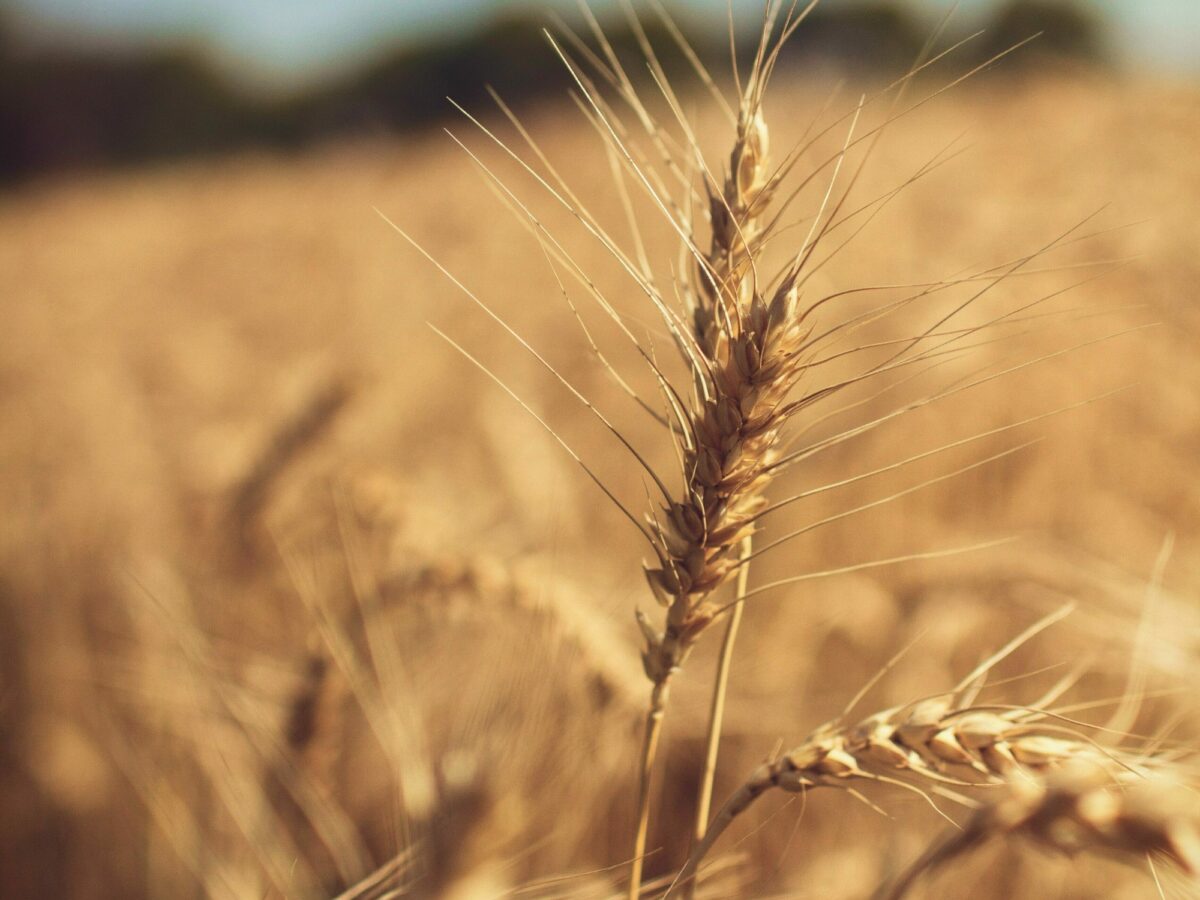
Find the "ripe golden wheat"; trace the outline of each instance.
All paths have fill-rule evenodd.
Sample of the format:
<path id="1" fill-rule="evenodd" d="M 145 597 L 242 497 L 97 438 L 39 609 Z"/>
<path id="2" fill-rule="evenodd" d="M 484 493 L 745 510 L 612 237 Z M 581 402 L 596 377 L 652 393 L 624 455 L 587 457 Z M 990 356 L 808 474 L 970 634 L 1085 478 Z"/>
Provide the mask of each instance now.
<path id="1" fill-rule="evenodd" d="M 965 471 L 958 470 L 788 534 L 756 550 L 751 542 L 766 515 L 807 495 L 796 495 L 771 504 L 767 489 L 782 471 L 907 412 L 1045 360 L 1040 358 L 920 396 L 887 414 L 796 450 L 787 443 L 786 426 L 817 413 L 824 402 L 866 382 L 904 382 L 903 370 L 971 349 L 970 338 L 983 337 L 1062 293 L 1053 292 L 973 324 L 952 323 L 989 291 L 1076 236 L 1083 223 L 1012 261 L 953 279 L 907 286 L 913 292 L 858 313 L 837 311 L 846 298 L 886 289 L 867 285 L 821 293 L 813 277 L 858 235 L 892 194 L 855 208 L 849 198 L 871 151 L 889 124 L 942 91 L 900 107 L 916 75 L 941 58 L 929 46 L 907 75 L 836 121 L 846 132 L 840 148 L 791 187 L 784 185 L 812 140 L 774 161 L 764 100 L 784 44 L 815 7 L 770 3 L 756 55 L 731 107 L 659 7 L 661 16 L 734 128 L 727 166 L 713 171 L 658 58 L 635 17 L 630 20 L 672 121 L 660 125 L 593 19 L 589 19 L 600 53 L 573 39 L 581 64 L 552 42 L 577 84 L 580 107 L 604 142 L 623 198 L 627 178 L 662 216 L 681 242 L 672 300 L 658 284 L 630 212 L 635 248 L 629 252 L 581 204 L 508 108 L 502 109 L 534 152 L 527 162 L 474 117 L 470 118 L 597 239 L 649 301 L 678 356 L 683 375 L 673 373 L 523 202 L 480 161 L 501 197 L 555 261 L 578 279 L 640 357 L 661 401 L 658 409 L 616 372 L 587 333 L 598 359 L 636 401 L 656 418 L 673 444 L 680 482 L 674 487 L 611 420 L 456 277 L 441 269 L 582 403 L 633 458 L 652 486 L 651 508 L 639 517 L 523 399 L 518 401 L 548 429 L 644 538 L 656 558 L 645 570 L 653 595 L 666 612 L 661 624 L 639 610 L 636 615 L 644 638 L 643 667 L 651 685 L 638 772 L 637 814 L 627 897 L 641 896 L 651 810 L 651 785 L 672 682 L 705 631 L 720 620 L 728 622 L 711 700 L 705 759 L 696 805 L 695 848 L 676 883 L 691 896 L 699 863 L 733 818 L 769 787 L 797 791 L 858 780 L 897 782 L 887 768 L 926 783 L 916 791 L 973 786 L 968 776 L 994 783 L 1037 774 L 1086 757 L 1137 771 L 1115 751 L 1104 751 L 1039 708 L 988 709 L 968 703 L 969 684 L 949 695 L 888 710 L 849 728 L 837 722 L 817 731 L 802 746 L 760 769 L 710 823 L 708 811 L 722 727 L 724 698 L 740 615 L 749 596 L 829 572 L 806 573 L 749 589 L 750 562 L 804 533 Z M 963 285 L 970 292 L 932 322 L 888 341 L 837 344 L 882 318 L 906 316 L 924 299 Z M 783 233 L 784 212 L 810 184 L 826 182 L 804 238 L 776 269 L 768 269 L 768 253 Z M 882 354 L 849 375 L 823 383 L 813 379 L 825 363 L 882 349 Z M 892 103 L 880 124 L 858 133 L 864 108 L 889 95 Z M 450 342 L 516 398 L 516 393 L 460 345 Z M 609 100 L 585 72 L 587 65 L 617 96 Z M 639 151 L 632 137 L 639 125 L 654 152 Z M 683 182 L 683 196 L 674 198 L 665 186 L 671 175 Z M 973 469 L 1020 449 L 1021 445 L 968 466 Z M 637 125 L 623 124 L 617 105 L 633 115 Z M 946 447 L 886 466 L 892 470 Z M 738 575 L 733 598 L 719 594 Z M 649 161 L 656 155 L 666 163 L 662 173 Z M 849 569 L 899 562 L 879 559 Z"/>
<path id="2" fill-rule="evenodd" d="M 1047 389 L 1054 364 L 1133 329 L 1024 348 L 1055 315 L 1073 325 L 1098 310 L 1056 308 L 1055 301 L 1113 266 L 1069 254 L 1088 239 L 1107 239 L 1087 215 L 1068 228 L 1032 223 L 1009 258 L 944 277 L 875 282 L 871 265 L 904 236 L 867 231 L 886 208 L 958 153 L 950 143 L 863 196 L 884 137 L 984 66 L 942 79 L 959 45 L 939 49 L 940 32 L 904 75 L 833 112 L 833 99 L 802 132 L 778 87 L 782 52 L 817 4 L 768 3 L 752 58 L 733 61 L 733 89 L 709 73 L 655 0 L 651 9 L 695 80 L 681 88 L 635 16 L 630 21 L 648 77 L 641 80 L 586 12 L 587 35 L 549 39 L 575 82 L 574 103 L 599 142 L 612 182 L 579 190 L 500 97 L 496 120 L 462 110 L 498 159 L 455 139 L 536 248 L 591 356 L 569 367 L 550 361 L 562 333 L 514 321 L 531 305 L 512 264 L 488 270 L 470 242 L 434 244 L 426 255 L 496 326 L 618 451 L 610 455 L 585 442 L 567 411 L 515 382 L 520 368 L 465 349 L 479 338 L 458 320 L 443 336 L 517 401 L 614 505 L 609 519 L 576 502 L 545 512 L 556 487 L 519 425 L 438 387 L 461 373 L 422 346 L 381 402 L 411 436 L 378 452 L 414 480 L 393 518 L 367 521 L 336 488 L 334 510 L 291 487 L 308 476 L 313 446 L 353 419 L 352 441 L 387 429 L 357 418 L 369 392 L 356 380 L 328 379 L 219 493 L 215 563 L 180 529 L 194 564 L 129 591 L 138 666 L 105 673 L 149 709 L 111 737 L 116 756 L 183 870 L 158 885 L 169 896 L 196 882 L 208 896 L 483 897 L 751 896 L 783 849 L 768 842 L 786 829 L 753 820 L 779 795 L 848 795 L 877 812 L 890 790 L 961 825 L 944 840 L 881 823 L 895 857 L 922 856 L 898 878 L 874 857 L 858 874 L 895 899 L 991 842 L 1166 862 L 1190 879 L 1200 866 L 1190 741 L 1173 691 L 1196 673 L 1193 637 L 1147 642 L 1132 636 L 1146 586 L 1013 547 L 994 570 L 972 561 L 970 578 L 869 584 L 860 573 L 994 547 L 1003 540 L 929 542 L 910 510 L 843 540 L 850 562 L 826 559 L 828 545 L 788 551 L 917 493 L 1018 463 L 1029 427 L 1092 404 L 1071 370 L 1068 402 Z M 812 592 L 742 642 L 776 649 L 756 660 L 755 698 L 725 704 L 743 616 L 753 622 L 756 602 L 792 586 Z M 1067 594 L 1097 616 L 1050 648 L 1033 638 L 1065 615 L 1055 611 L 975 666 L 1009 609 L 1058 609 Z M 225 646 L 188 604 L 191 593 L 245 601 L 224 625 L 235 639 L 257 615 L 274 654 Z M 531 577 L 514 561 L 488 562 L 478 546 L 494 538 L 512 558 L 526 556 L 530 539 L 512 520 L 544 513 L 554 550 Z M 785 753 L 769 751 L 775 731 L 800 736 L 888 656 L 921 629 L 941 631 L 881 668 L 840 713 Z M 518 470 L 528 497 L 492 506 L 493 472 L 470 452 L 478 420 L 492 428 L 496 471 Z M 929 645 L 936 672 L 971 671 L 868 700 Z M 1043 379 L 992 413 L 994 396 L 957 421 L 956 402 L 1032 373 Z M 992 677 L 1001 662 L 1055 681 L 1031 703 L 1005 702 L 1012 681 Z M 412 166 L 433 186 L 424 210 L 451 204 L 459 176 L 439 180 L 440 154 Z M 928 442 L 922 426 L 894 438 L 884 428 L 948 406 L 951 423 Z M 624 282 L 616 288 L 561 232 L 577 227 Z M 491 277 L 515 299 L 505 308 L 468 288 L 476 264 Z M 622 567 L 615 517 L 632 528 L 646 562 Z M 1117 712 L 1101 727 L 1075 717 L 1116 697 Z M 858 501 L 824 500 L 923 473 Z M 684 669 L 713 674 L 711 691 L 692 694 Z M 437 298 L 403 260 L 404 290 Z M 1027 589 L 1001 613 L 993 595 L 1016 584 Z M 606 620 L 600 597 L 627 618 L 624 636 Z M 993 487 L 948 498 L 957 514 Z M 476 464 L 483 476 L 459 484 L 452 467 Z M 441 457 L 427 479 L 413 448 Z M 469 240 L 504 243 L 493 222 Z M 417 346 L 409 309 L 395 332 Z M 733 842 L 749 822 L 759 849 Z M 716 786 L 737 788 L 713 815 Z M 1185 622 L 1186 604 L 1172 598 L 1171 623 Z M 671 691 L 673 742 L 662 739 Z M 378 355 L 395 364 L 390 334 Z"/>

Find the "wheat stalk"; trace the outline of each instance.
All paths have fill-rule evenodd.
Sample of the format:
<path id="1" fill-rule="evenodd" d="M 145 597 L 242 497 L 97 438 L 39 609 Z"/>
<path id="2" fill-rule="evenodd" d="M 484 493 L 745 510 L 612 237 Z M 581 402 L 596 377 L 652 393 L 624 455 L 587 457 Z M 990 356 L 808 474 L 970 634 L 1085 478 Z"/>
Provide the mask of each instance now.
<path id="1" fill-rule="evenodd" d="M 738 574 L 735 602 L 729 617 L 719 654 L 710 703 L 710 710 L 705 742 L 705 754 L 694 818 L 693 841 L 701 841 L 707 828 L 710 814 L 711 800 L 716 771 L 728 683 L 734 647 L 743 615 L 749 575 L 748 558 L 752 549 L 752 539 L 748 537 L 743 542 L 742 559 L 745 563 Z"/>
<path id="2" fill-rule="evenodd" d="M 776 169 L 771 168 L 769 131 L 763 113 L 763 97 L 783 44 L 816 5 L 815 1 L 797 13 L 793 5 L 775 42 L 770 40 L 781 5 L 769 5 L 751 73 L 739 96 L 733 149 L 719 190 L 670 91 L 660 83 L 697 155 L 697 167 L 704 172 L 710 241 L 707 253 L 700 253 L 695 233 L 683 235 L 697 272 L 689 289 L 691 333 L 672 331 L 695 380 L 694 402 L 680 409 L 681 426 L 674 431 L 686 481 L 681 492 L 668 500 L 661 519 L 650 519 L 658 565 L 645 569 L 650 588 L 667 612 L 661 629 L 638 610 L 638 621 L 645 639 L 644 668 L 653 684 L 639 771 L 638 813 L 629 896 L 638 896 L 649 818 L 649 784 L 673 674 L 680 669 L 702 633 L 722 615 L 729 614 L 726 635 L 719 652 L 694 821 L 694 842 L 702 844 L 707 829 L 730 663 L 746 597 L 752 538 L 758 520 L 768 509 L 766 489 L 786 462 L 781 433 L 788 421 L 814 398 L 789 399 L 813 361 L 815 304 L 805 308 L 800 299 L 818 243 L 826 236 L 849 193 L 847 188 L 826 219 L 837 179 L 853 140 L 865 97 L 853 114 L 841 152 L 834 159 L 829 184 L 807 235 L 792 261 L 770 282 L 758 272 L 765 244 L 778 220 L 769 218 L 770 206 L 795 157 Z M 733 604 L 718 604 L 713 596 L 737 572 L 738 589 Z M 769 550 L 796 535 L 771 543 Z"/>
<path id="3" fill-rule="evenodd" d="M 739 100 L 735 140 L 721 190 L 715 191 L 706 180 L 711 245 L 706 255 L 695 253 L 696 287 L 691 293 L 691 346 L 681 337 L 683 355 L 693 362 L 696 401 L 685 408 L 683 428 L 673 432 L 679 441 L 686 484 L 663 510 L 665 527 L 653 520 L 658 567 L 646 567 L 647 581 L 667 613 L 661 631 L 639 612 L 638 617 L 645 639 L 644 668 L 653 685 L 642 758 L 630 896 L 639 894 L 648 822 L 649 782 L 672 675 L 680 668 L 700 636 L 722 612 L 711 597 L 738 570 L 738 587 L 718 661 L 707 731 L 705 761 L 697 796 L 694 835 L 700 841 L 707 827 L 729 670 L 747 589 L 754 521 L 768 506 L 764 493 L 780 455 L 780 431 L 792 412 L 787 400 L 808 364 L 802 348 L 812 329 L 799 310 L 800 271 L 809 251 L 808 240 L 773 292 L 762 282 L 756 266 L 768 233 L 767 211 L 781 180 L 781 172 L 771 170 L 768 129 L 762 113 L 763 96 L 781 45 L 813 6 L 787 22 L 777 44 L 768 42 L 777 8 L 769 10 L 753 69 Z"/>

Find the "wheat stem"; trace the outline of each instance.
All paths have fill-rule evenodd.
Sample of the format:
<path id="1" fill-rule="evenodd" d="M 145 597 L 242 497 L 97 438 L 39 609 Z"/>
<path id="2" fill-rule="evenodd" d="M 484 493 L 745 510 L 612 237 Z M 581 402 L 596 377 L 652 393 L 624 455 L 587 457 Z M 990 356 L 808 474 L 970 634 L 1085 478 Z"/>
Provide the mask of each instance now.
<path id="1" fill-rule="evenodd" d="M 729 618 L 720 651 L 712 695 L 707 733 L 705 762 L 698 793 L 693 835 L 693 841 L 698 842 L 702 840 L 707 830 L 723 721 L 726 694 L 734 647 L 744 609 L 743 599 L 747 590 L 750 565 L 746 562 L 739 571 L 736 586 L 736 599 Z M 752 537 L 747 537 L 742 541 L 741 560 L 748 560 L 752 551 Z M 690 899 L 693 893 L 690 886 L 684 896 Z"/>
<path id="2" fill-rule="evenodd" d="M 634 840 L 628 896 L 629 900 L 636 900 L 640 895 L 649 821 L 649 805 L 651 780 L 670 687 L 670 673 L 654 683 L 646 718 L 639 767 L 639 780 L 637 808 L 637 824 Z"/>

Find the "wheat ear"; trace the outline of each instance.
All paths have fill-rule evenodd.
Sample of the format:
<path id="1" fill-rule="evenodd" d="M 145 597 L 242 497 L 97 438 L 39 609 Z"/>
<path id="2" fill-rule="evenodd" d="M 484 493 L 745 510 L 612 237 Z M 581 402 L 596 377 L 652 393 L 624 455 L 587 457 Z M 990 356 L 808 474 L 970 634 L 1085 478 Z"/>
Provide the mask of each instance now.
<path id="1" fill-rule="evenodd" d="M 881 711 L 850 725 L 841 717 L 819 727 L 796 748 L 759 767 L 723 806 L 675 881 L 681 890 L 694 877 L 701 861 L 731 823 L 765 793 L 775 788 L 800 794 L 817 787 L 836 786 L 852 790 L 854 781 L 884 782 L 928 795 L 932 791 L 966 801 L 958 792 L 975 787 L 1035 780 L 1042 774 L 1084 763 L 1106 772 L 1111 781 L 1126 781 L 1153 768 L 1157 761 L 1120 750 L 1105 748 L 1087 737 L 1072 721 L 1059 718 L 1043 707 L 1070 684 L 1066 680 L 1034 706 L 977 705 L 974 701 L 985 675 L 994 664 L 1034 634 L 1069 611 L 1069 607 L 1035 625 L 971 673 L 951 692 Z"/>
<path id="2" fill-rule="evenodd" d="M 700 634 L 717 617 L 717 608 L 706 599 L 738 570 L 738 587 L 718 661 L 707 728 L 705 761 L 696 803 L 695 834 L 698 841 L 706 830 L 723 717 L 725 691 L 748 582 L 752 520 L 766 507 L 765 490 L 784 418 L 780 411 L 803 370 L 797 351 L 806 334 L 796 323 L 796 275 L 769 300 L 761 292 L 756 264 L 767 232 L 766 212 L 779 181 L 769 164 L 769 134 L 762 112 L 762 99 L 773 59 L 768 38 L 774 21 L 768 14 L 756 64 L 739 102 L 736 137 L 720 190 L 706 180 L 711 246 L 706 254 L 694 253 L 696 276 L 691 301 L 691 345 L 684 354 L 695 360 L 696 401 L 685 410 L 686 427 L 679 436 L 686 480 L 682 493 L 663 510 L 667 526 L 655 529 L 658 566 L 645 571 L 651 588 L 667 610 L 666 628 L 660 632 L 640 613 L 638 619 L 646 639 L 644 667 L 653 684 L 639 773 L 638 815 L 629 896 L 639 895 L 649 816 L 649 784 L 671 680 Z"/>
<path id="3" fill-rule="evenodd" d="M 761 97 L 744 97 L 739 110 L 737 136 L 720 197 L 710 191 L 711 248 L 707 258 L 698 266 L 697 281 L 701 289 L 693 301 L 693 327 L 698 346 L 711 359 L 724 332 L 721 324 L 730 321 L 728 311 L 718 317 L 717 306 L 744 306 L 757 287 L 753 264 L 762 244 L 764 215 L 774 187 L 768 176 L 768 132 L 761 110 Z M 735 603 L 728 618 L 715 672 L 705 742 L 705 759 L 697 795 L 693 836 L 699 842 L 707 828 L 720 742 L 728 681 L 749 579 L 752 538 L 748 533 L 742 540 Z"/>
<path id="4" fill-rule="evenodd" d="M 1002 799 L 980 809 L 965 827 L 936 844 L 918 860 L 885 892 L 878 895 L 883 900 L 902 900 L 921 876 L 944 866 L 993 839 L 1011 836 L 1026 838 L 1042 848 L 1070 855 L 1088 851 L 1106 853 L 1131 860 L 1158 857 L 1166 858 L 1192 877 L 1200 875 L 1200 809 L 1194 795 L 1174 780 L 1161 775 L 1126 784 L 1116 781 L 1106 768 L 1078 762 L 1041 780 L 1015 782 Z"/>
<path id="5" fill-rule="evenodd" d="M 1100 747 L 1069 727 L 1040 720 L 1047 714 L 1035 708 L 955 707 L 949 698 L 936 698 L 880 712 L 848 728 L 835 722 L 822 726 L 798 747 L 759 768 L 727 801 L 679 874 L 680 887 L 694 876 L 701 861 L 731 823 L 763 794 L 775 788 L 795 793 L 828 786 L 850 788 L 855 780 L 890 783 L 925 793 L 932 790 L 940 793 L 987 784 L 1008 783 L 1085 759 L 1115 775 L 1118 770 L 1136 772 L 1139 761 Z"/>

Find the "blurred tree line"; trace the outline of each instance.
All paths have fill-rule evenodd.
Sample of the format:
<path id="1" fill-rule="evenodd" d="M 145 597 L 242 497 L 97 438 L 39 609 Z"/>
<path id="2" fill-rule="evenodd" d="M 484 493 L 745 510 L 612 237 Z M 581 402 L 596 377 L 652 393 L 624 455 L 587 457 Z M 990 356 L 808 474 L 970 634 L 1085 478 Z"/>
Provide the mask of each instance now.
<path id="1" fill-rule="evenodd" d="M 381 55 L 356 71 L 286 97 L 269 99 L 237 87 L 198 49 L 181 47 L 114 54 L 68 46 L 31 48 L 0 18 L 0 183 L 15 183 L 39 174 L 69 169 L 117 166 L 253 147 L 287 151 L 330 137 L 392 133 L 426 126 L 449 114 L 448 95 L 471 108 L 486 99 L 485 85 L 490 84 L 518 108 L 548 94 L 561 96 L 570 79 L 542 37 L 538 20 L 513 17 L 497 20 L 476 33 Z M 894 73 L 916 57 L 931 27 L 894 0 L 876 0 L 858 5 L 818 7 L 790 45 L 785 65 L 825 64 Z M 1042 37 L 1006 65 L 1035 63 L 1062 56 L 1102 63 L 1108 56 L 1101 24 L 1076 3 L 1065 0 L 1008 0 L 994 15 L 984 35 L 959 52 L 962 65 L 975 64 L 1038 32 Z M 728 48 L 725 34 L 689 34 L 699 55 L 719 71 L 727 66 Z M 619 54 L 630 59 L 632 74 L 644 72 L 634 35 L 622 21 L 606 29 Z M 668 72 L 687 66 L 668 35 L 652 20 L 646 26 Z"/>

